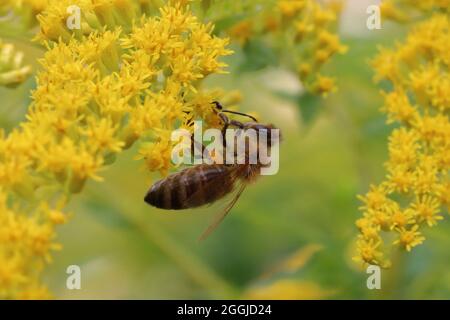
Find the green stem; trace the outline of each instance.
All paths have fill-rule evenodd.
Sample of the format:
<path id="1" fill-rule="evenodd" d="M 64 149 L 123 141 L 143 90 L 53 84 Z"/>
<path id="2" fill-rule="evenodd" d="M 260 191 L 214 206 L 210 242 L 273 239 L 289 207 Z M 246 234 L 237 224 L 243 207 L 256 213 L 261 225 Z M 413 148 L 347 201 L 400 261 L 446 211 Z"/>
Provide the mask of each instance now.
<path id="1" fill-rule="evenodd" d="M 400 249 L 396 248 L 392 255 L 392 267 L 384 272 L 386 274 L 385 279 L 383 282 L 382 299 L 402 299 L 402 293 L 400 290 L 402 277 L 405 270 L 404 259 L 405 261 L 405 253 Z"/>

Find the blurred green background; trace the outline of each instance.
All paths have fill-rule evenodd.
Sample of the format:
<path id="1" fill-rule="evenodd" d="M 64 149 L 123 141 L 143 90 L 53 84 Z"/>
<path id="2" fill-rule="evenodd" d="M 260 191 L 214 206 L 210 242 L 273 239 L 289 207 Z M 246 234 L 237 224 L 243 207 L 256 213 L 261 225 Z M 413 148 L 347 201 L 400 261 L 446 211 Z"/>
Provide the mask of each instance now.
<path id="1" fill-rule="evenodd" d="M 276 65 L 245 73 L 238 72 L 245 60 L 239 51 L 228 59 L 231 74 L 212 77 L 208 85 L 240 90 L 245 97 L 240 110 L 257 112 L 262 119 L 275 124 L 282 129 L 284 140 L 280 149 L 280 170 L 277 175 L 263 177 L 254 185 L 248 187 L 230 214 L 221 225 L 206 241 L 198 242 L 197 238 L 220 208 L 216 206 L 183 212 L 168 212 L 155 209 L 145 204 L 143 198 L 152 181 L 160 177 L 145 172 L 140 161 L 133 160 L 137 148 L 125 151 L 115 164 L 103 172 L 104 182 L 90 182 L 84 192 L 72 200 L 69 210 L 74 215 L 68 224 L 59 228 L 58 239 L 63 245 L 63 250 L 55 253 L 53 262 L 45 273 L 45 281 L 57 298 L 153 299 L 244 298 L 249 289 L 270 284 L 279 279 L 312 282 L 324 290 L 333 293 L 322 297 L 341 299 L 433 298 L 446 299 L 450 297 L 450 279 L 449 262 L 450 226 L 445 220 L 436 228 L 425 230 L 426 242 L 409 254 L 400 254 L 391 270 L 382 272 L 382 290 L 368 290 L 366 284 L 367 274 L 352 261 L 356 231 L 354 223 L 359 216 L 357 194 L 366 192 L 371 182 L 379 182 L 384 175 L 383 163 L 387 158 L 387 137 L 392 127 L 386 126 L 384 116 L 378 111 L 382 104 L 380 89 L 372 81 L 372 72 L 367 63 L 379 44 L 391 45 L 405 35 L 406 29 L 385 23 L 382 30 L 368 32 L 365 28 L 365 7 L 356 5 L 346 10 L 342 27 L 342 41 L 350 48 L 346 55 L 335 57 L 327 67 L 328 73 L 337 76 L 339 91 L 325 99 L 304 97 L 294 74 Z M 17 89 L 1 89 L 0 123 L 7 131 L 22 121 L 29 101 L 29 92 L 36 84 L 32 78 Z M 305 266 L 293 272 L 281 272 L 266 279 L 261 276 L 303 247 L 312 244 L 322 245 L 322 249 L 311 257 Z M 66 290 L 66 268 L 74 263 L 82 269 L 82 290 Z M 8 31 L 2 28 L 0 36 L 12 41 L 27 53 L 27 60 L 37 68 L 36 60 L 44 52 L 24 41 L 8 39 Z"/>

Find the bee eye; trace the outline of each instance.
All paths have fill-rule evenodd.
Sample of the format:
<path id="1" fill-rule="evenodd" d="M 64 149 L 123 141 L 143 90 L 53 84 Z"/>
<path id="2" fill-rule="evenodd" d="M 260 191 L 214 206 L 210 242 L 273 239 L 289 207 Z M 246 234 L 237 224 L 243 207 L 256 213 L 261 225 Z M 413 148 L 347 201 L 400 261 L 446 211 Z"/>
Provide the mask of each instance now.
<path id="1" fill-rule="evenodd" d="M 212 104 L 214 104 L 218 110 L 222 110 L 223 108 L 221 104 L 217 101 L 213 101 Z"/>

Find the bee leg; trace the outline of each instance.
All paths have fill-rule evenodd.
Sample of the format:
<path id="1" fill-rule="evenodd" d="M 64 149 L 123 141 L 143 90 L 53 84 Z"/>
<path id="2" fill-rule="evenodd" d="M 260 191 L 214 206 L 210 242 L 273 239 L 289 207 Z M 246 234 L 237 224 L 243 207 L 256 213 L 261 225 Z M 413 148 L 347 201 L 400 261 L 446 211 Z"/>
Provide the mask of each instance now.
<path id="1" fill-rule="evenodd" d="M 218 115 L 221 119 L 224 124 L 223 128 L 222 129 L 222 135 L 223 145 L 225 149 L 227 145 L 226 140 L 226 131 L 231 125 L 240 129 L 244 129 L 245 127 L 243 123 L 236 120 L 231 120 L 223 113 L 218 113 Z"/>
<path id="2" fill-rule="evenodd" d="M 230 120 L 226 115 L 222 113 L 218 113 L 219 118 L 221 119 L 224 124 L 223 128 L 222 129 L 222 137 L 223 147 L 226 148 L 226 131 L 228 128 L 230 124 Z"/>
<path id="3" fill-rule="evenodd" d="M 204 144 L 200 143 L 194 139 L 194 135 L 191 135 L 191 153 L 195 158 L 195 150 L 200 150 L 202 155 L 202 157 L 206 155 L 206 156 L 209 161 L 213 161 L 212 160 L 209 153 L 207 152 L 205 152 L 205 148 L 206 148 Z"/>
<path id="4" fill-rule="evenodd" d="M 240 129 L 244 129 L 245 127 L 245 125 L 241 122 L 235 120 L 231 120 L 230 123 L 230 125 L 234 126 Z"/>

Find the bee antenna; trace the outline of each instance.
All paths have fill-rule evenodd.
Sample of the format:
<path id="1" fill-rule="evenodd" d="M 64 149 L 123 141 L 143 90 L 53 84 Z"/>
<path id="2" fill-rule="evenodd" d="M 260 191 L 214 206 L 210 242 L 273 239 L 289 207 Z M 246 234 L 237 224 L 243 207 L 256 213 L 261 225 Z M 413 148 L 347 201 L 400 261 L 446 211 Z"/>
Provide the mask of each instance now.
<path id="1" fill-rule="evenodd" d="M 243 113 L 235 111 L 227 110 L 222 110 L 223 113 L 228 113 L 244 116 L 249 118 L 256 122 L 258 122 L 258 120 L 254 117 L 248 114 Z"/>
<path id="2" fill-rule="evenodd" d="M 210 104 L 214 104 L 218 110 L 219 110 L 223 113 L 229 113 L 244 116 L 249 118 L 256 122 L 258 122 L 258 120 L 254 117 L 248 114 L 235 111 L 228 110 L 224 110 L 222 105 L 217 101 L 214 101 Z"/>

